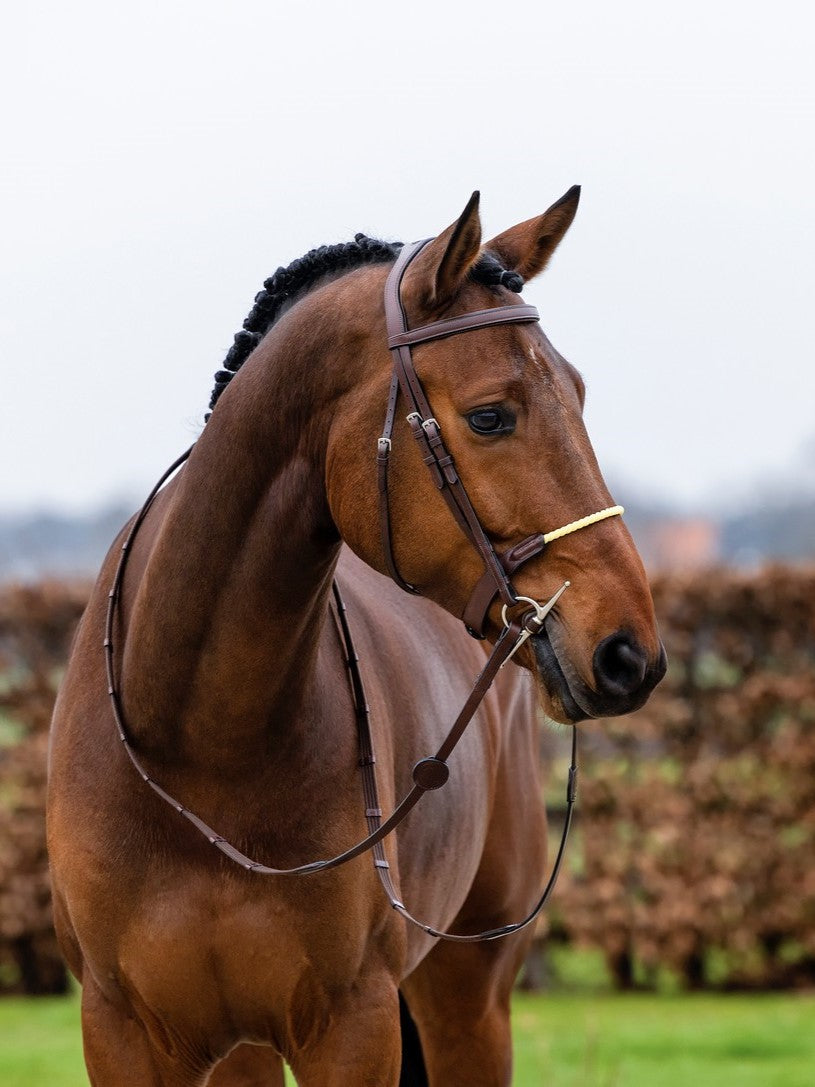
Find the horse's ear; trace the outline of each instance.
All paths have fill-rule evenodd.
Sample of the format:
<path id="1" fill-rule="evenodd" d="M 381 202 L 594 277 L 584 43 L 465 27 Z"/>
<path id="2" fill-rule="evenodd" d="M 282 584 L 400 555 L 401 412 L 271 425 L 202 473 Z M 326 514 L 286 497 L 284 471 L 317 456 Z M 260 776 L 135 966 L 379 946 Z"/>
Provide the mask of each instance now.
<path id="1" fill-rule="evenodd" d="M 460 288 L 469 270 L 478 258 L 481 242 L 481 228 L 479 214 L 479 192 L 475 190 L 460 217 L 437 237 L 423 248 L 412 263 L 405 277 L 405 296 L 413 297 L 421 307 L 432 310 L 441 308 L 451 301 Z"/>
<path id="2" fill-rule="evenodd" d="M 526 282 L 541 273 L 574 219 L 580 196 L 580 186 L 576 185 L 571 188 L 543 214 L 511 228 L 490 241 L 485 248 L 494 252 L 507 268 L 517 272 Z"/>

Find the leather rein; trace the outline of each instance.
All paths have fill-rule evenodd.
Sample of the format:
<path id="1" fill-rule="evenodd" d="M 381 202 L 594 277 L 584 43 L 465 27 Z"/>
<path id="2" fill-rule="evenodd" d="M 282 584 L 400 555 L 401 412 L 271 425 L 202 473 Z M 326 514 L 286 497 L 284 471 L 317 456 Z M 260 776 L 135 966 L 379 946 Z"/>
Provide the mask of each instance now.
<path id="1" fill-rule="evenodd" d="M 485 569 L 461 615 L 467 629 L 473 636 L 483 639 L 487 613 L 497 595 L 502 601 L 504 626 L 465 703 L 436 752 L 418 761 L 413 769 L 413 786 L 384 821 L 378 795 L 369 708 L 359 662 L 338 583 L 333 581 L 333 613 L 348 672 L 355 710 L 367 836 L 334 857 L 284 869 L 269 867 L 244 854 L 170 794 L 147 772 L 129 740 L 114 664 L 113 626 L 127 562 L 136 536 L 156 496 L 173 473 L 190 457 L 192 446 L 164 472 L 136 516 L 125 539 L 108 598 L 103 646 L 110 703 L 119 739 L 136 771 L 158 796 L 192 824 L 220 852 L 247 871 L 263 875 L 303 874 L 331 870 L 369 851 L 390 904 L 401 916 L 433 937 L 460 942 L 486 941 L 506 936 L 531 924 L 543 909 L 555 885 L 564 854 L 576 799 L 577 763 L 577 729 L 572 725 L 571 758 L 568 774 L 564 827 L 549 879 L 532 911 L 521 921 L 474 934 L 455 934 L 441 931 L 413 917 L 398 896 L 382 843 L 403 821 L 425 793 L 442 787 L 449 778 L 448 760 L 500 670 L 527 638 L 543 630 L 545 618 L 570 583 L 566 582 L 545 605 L 516 593 L 509 578 L 521 565 L 541 553 L 549 541 L 624 511 L 617 505 L 550 532 L 533 534 L 501 554 L 496 553 L 472 506 L 413 365 L 410 347 L 456 334 L 502 324 L 539 321 L 538 310 L 522 303 L 473 312 L 409 330 L 400 291 L 404 270 L 430 239 L 404 246 L 388 277 L 384 295 L 389 348 L 395 362 L 383 433 L 376 443 L 381 537 L 385 561 L 391 578 L 408 593 L 419 591 L 400 576 L 393 554 L 388 497 L 388 472 L 396 407 L 401 392 L 412 411 L 406 417 L 432 478 L 460 527 L 482 558 Z M 529 605 L 520 616 L 509 618 L 506 610 L 521 603 Z"/>

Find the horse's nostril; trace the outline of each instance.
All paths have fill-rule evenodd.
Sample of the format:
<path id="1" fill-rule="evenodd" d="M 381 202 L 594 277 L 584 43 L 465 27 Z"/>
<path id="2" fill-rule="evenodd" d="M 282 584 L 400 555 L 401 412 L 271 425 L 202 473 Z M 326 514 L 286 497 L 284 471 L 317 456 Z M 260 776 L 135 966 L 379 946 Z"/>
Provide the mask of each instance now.
<path id="1" fill-rule="evenodd" d="M 599 644 L 595 652 L 593 663 L 596 684 L 598 691 L 608 695 L 617 696 L 630 695 L 641 687 L 646 674 L 648 659 L 645 652 L 632 637 L 622 633 L 618 633 L 608 637 Z"/>

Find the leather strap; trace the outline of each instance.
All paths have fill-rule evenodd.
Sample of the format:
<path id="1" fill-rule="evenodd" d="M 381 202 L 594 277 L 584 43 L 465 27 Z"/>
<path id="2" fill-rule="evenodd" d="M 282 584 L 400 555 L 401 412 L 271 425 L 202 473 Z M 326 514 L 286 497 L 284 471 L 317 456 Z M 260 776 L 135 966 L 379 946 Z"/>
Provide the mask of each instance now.
<path id="1" fill-rule="evenodd" d="M 527 323 L 539 321 L 539 313 L 536 307 L 526 304 L 512 304 L 510 305 L 475 311 L 388 336 L 388 347 L 391 349 L 402 346 L 413 346 L 471 330 L 511 323 Z"/>
<path id="2" fill-rule="evenodd" d="M 420 591 L 402 578 L 394 559 L 389 503 L 388 475 L 395 413 L 399 392 L 399 377 L 394 370 L 390 387 L 385 421 L 382 434 L 377 441 L 377 476 L 379 499 L 380 537 L 384 556 L 389 575 L 405 592 L 418 595 Z"/>
<path id="3" fill-rule="evenodd" d="M 559 846 L 549 879 L 530 913 L 520 921 L 477 933 L 463 934 L 441 930 L 414 917 L 405 906 L 395 885 L 379 834 L 387 824 L 382 824 L 374 769 L 375 759 L 370 729 L 370 716 L 364 683 L 340 591 L 335 580 L 334 589 L 338 627 L 346 652 L 357 716 L 363 785 L 369 836 L 367 840 L 373 840 L 372 854 L 375 869 L 391 906 L 409 922 L 433 937 L 452 942 L 469 943 L 489 941 L 507 936 L 528 926 L 539 916 L 553 891 L 560 869 L 571 825 L 576 796 L 577 770 L 577 728 L 572 726 L 571 758 L 566 795 L 566 813 Z M 420 760 L 413 769 L 415 788 L 405 799 L 400 809 L 418 788 L 419 794 L 442 787 L 446 783 L 449 773 L 446 762 L 472 718 L 469 708 L 474 699 L 476 707 L 482 701 L 496 673 L 490 667 L 496 656 L 497 645 L 455 724 L 434 756 Z M 504 634 L 513 648 L 518 638 L 512 634 L 513 627 L 520 633 L 523 629 L 523 619 L 504 629 Z"/>
<path id="4" fill-rule="evenodd" d="M 489 570 L 486 570 L 477 583 L 466 606 L 462 619 L 470 634 L 482 640 L 485 636 L 484 629 L 489 609 L 496 595 L 496 587 Z M 509 577 L 523 564 L 542 553 L 546 545 L 544 534 L 540 533 L 531 535 L 497 556 L 502 566 Z"/>
<path id="5" fill-rule="evenodd" d="M 380 501 L 380 535 L 386 567 L 396 583 L 412 592 L 418 591 L 399 574 L 393 551 L 387 488 L 388 468 L 396 400 L 400 389 L 410 409 L 407 419 L 433 481 L 459 526 L 478 552 L 484 565 L 485 575 L 494 587 L 489 604 L 496 594 L 510 606 L 517 598 L 507 574 L 482 526 L 456 469 L 454 460 L 443 440 L 439 426 L 413 364 L 410 346 L 468 331 L 509 323 L 538 321 L 539 315 L 535 307 L 519 304 L 478 311 L 432 323 L 410 331 L 401 297 L 401 282 L 407 267 L 430 239 L 404 246 L 388 276 L 385 289 L 385 310 L 389 347 L 393 354 L 394 374 L 383 433 L 378 442 L 377 460 Z M 483 614 L 477 623 L 466 624 L 475 637 L 483 637 Z M 486 590 L 481 588 L 479 600 L 484 597 Z M 464 613 L 477 612 L 468 606 Z"/>

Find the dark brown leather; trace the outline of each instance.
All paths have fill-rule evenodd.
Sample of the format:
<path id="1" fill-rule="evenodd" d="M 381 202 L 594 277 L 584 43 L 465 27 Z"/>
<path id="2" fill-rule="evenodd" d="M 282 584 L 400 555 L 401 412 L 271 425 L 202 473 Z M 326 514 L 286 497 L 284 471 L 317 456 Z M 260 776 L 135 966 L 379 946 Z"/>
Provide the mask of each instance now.
<path id="1" fill-rule="evenodd" d="M 425 792 L 443 787 L 450 775 L 446 763 L 503 663 L 511 653 L 526 622 L 538 624 L 528 616 L 521 617 L 504 630 L 459 716 L 435 755 L 419 760 L 413 769 L 414 787 L 385 823 L 381 823 L 374 768 L 375 760 L 370 731 L 368 702 L 344 604 L 336 581 L 334 587 L 338 626 L 346 651 L 357 714 L 368 836 L 364 841 L 373 843 L 374 867 L 392 907 L 408 921 L 433 937 L 452 942 L 470 943 L 488 941 L 504 937 L 529 925 L 539 916 L 554 889 L 564 854 L 576 800 L 577 729 L 573 727 L 571 757 L 566 796 L 566 813 L 560 843 L 549 879 L 530 913 L 520 921 L 478 933 L 460 934 L 440 930 L 414 917 L 402 902 L 391 876 L 381 839 L 391 821 L 401 812 L 402 819 Z M 508 652 L 499 650 L 502 644 L 510 647 Z M 333 862 L 326 862 L 325 867 L 333 866 Z"/>
<path id="2" fill-rule="evenodd" d="M 483 638 L 488 611 L 496 595 L 496 589 L 494 581 L 489 570 L 485 570 L 475 587 L 463 613 L 462 619 L 469 632 L 476 637 Z M 544 534 L 533 534 L 497 556 L 507 575 L 511 576 L 519 567 L 543 551 L 546 545 Z"/>
<path id="3" fill-rule="evenodd" d="M 410 346 L 464 332 L 508 323 L 537 321 L 539 317 L 535 307 L 519 304 L 478 311 L 439 321 L 410 330 L 401 297 L 401 283 L 407 267 L 429 240 L 425 240 L 404 246 L 387 279 L 385 290 L 385 310 L 389 347 L 393 354 L 397 399 L 400 389 L 409 408 L 407 418 L 434 483 L 460 527 L 480 556 L 495 590 L 484 608 L 480 610 L 487 589 L 480 588 L 479 608 L 466 606 L 465 615 L 471 613 L 478 621 L 465 624 L 474 636 L 483 637 L 484 614 L 496 594 L 509 606 L 517 599 L 508 576 L 482 526 L 456 469 L 454 460 L 444 443 L 438 423 L 413 365 Z M 395 385 L 393 380 L 383 432 L 378 442 L 377 458 L 380 501 L 380 533 L 385 565 L 394 580 L 409 591 L 417 591 L 400 576 L 393 552 L 387 486 L 387 476 L 396 403 L 393 397 Z"/>
<path id="4" fill-rule="evenodd" d="M 539 313 L 536 307 L 526 304 L 510 304 L 512 305 L 470 312 L 466 314 L 439 321 L 389 336 L 388 345 L 390 349 L 401 346 L 412 346 L 451 336 L 466 331 L 511 323 L 526 323 L 539 321 Z"/>
<path id="5" fill-rule="evenodd" d="M 418 590 L 402 578 L 394 558 L 390 518 L 388 482 L 388 477 L 394 420 L 399 391 L 398 375 L 394 372 L 390 386 L 385 423 L 382 436 L 377 440 L 377 476 L 379 499 L 380 534 L 385 561 L 389 575 L 405 592 L 418 595 Z"/>

